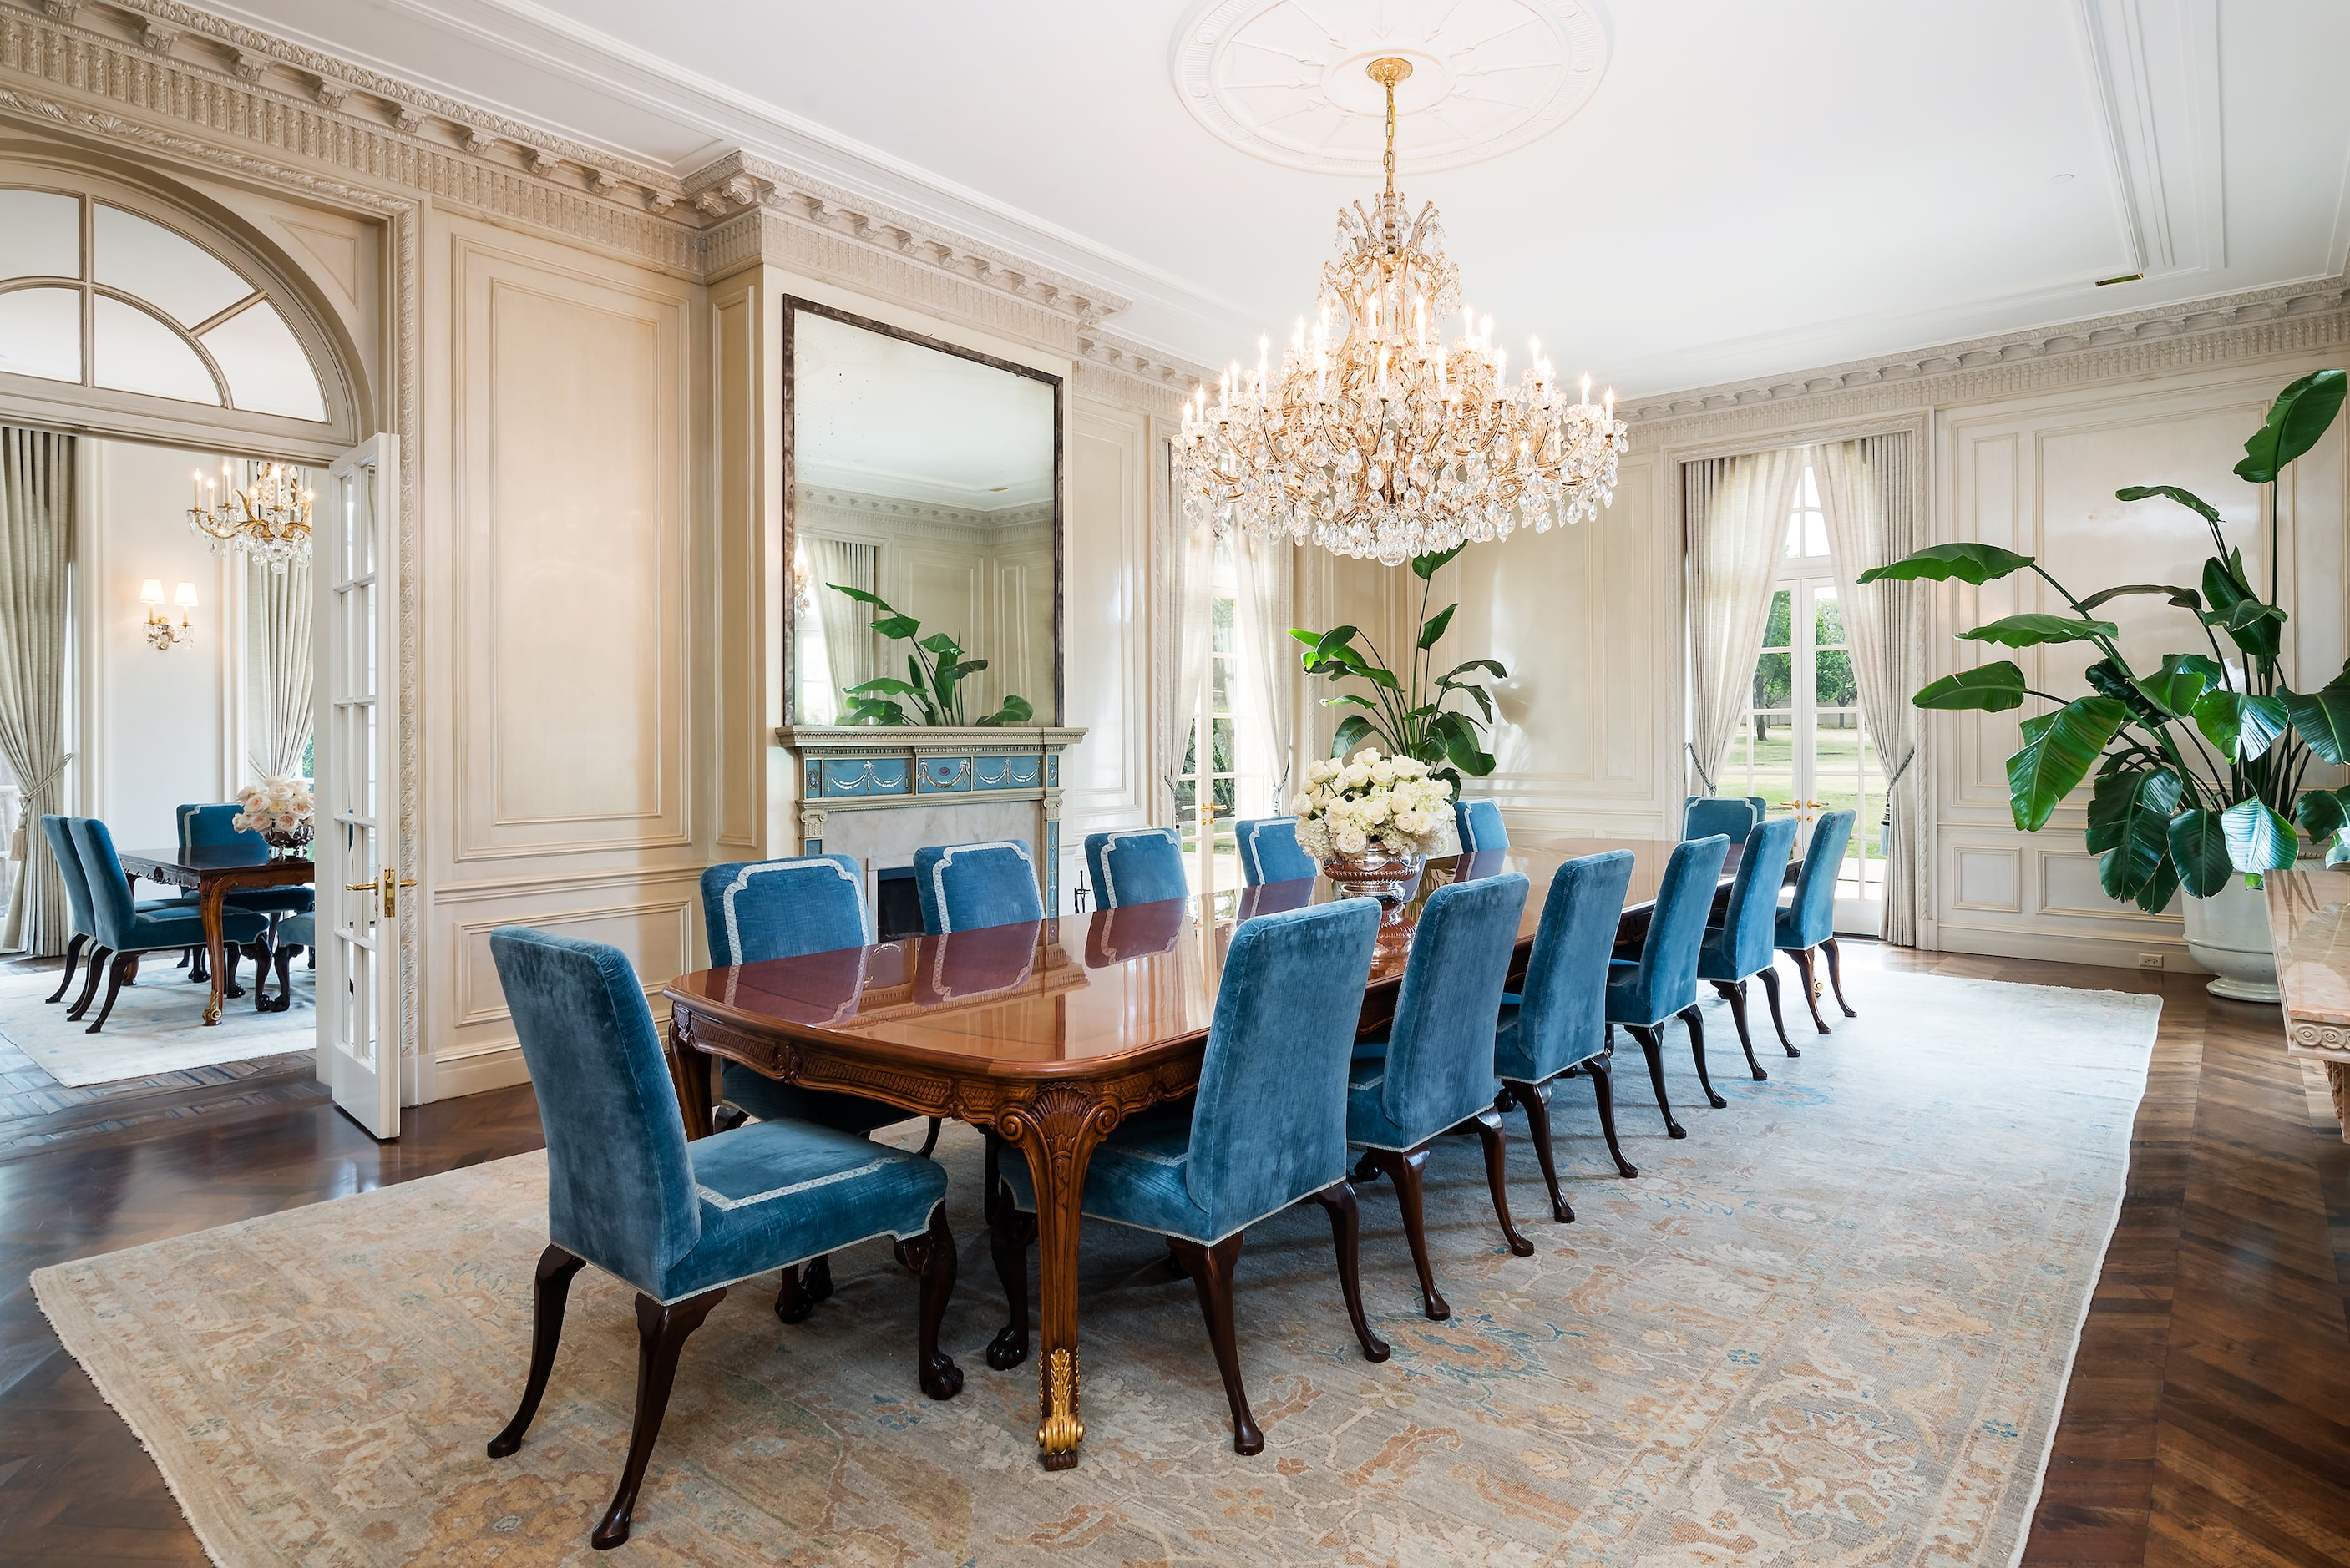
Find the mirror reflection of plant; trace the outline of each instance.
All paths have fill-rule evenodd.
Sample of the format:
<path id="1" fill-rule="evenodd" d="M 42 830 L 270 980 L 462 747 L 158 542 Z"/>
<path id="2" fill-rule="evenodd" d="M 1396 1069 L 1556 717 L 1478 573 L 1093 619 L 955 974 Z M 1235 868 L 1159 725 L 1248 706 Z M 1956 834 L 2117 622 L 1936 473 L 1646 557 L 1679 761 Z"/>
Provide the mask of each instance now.
<path id="1" fill-rule="evenodd" d="M 1305 672 L 1336 681 L 1357 678 L 1371 685 L 1370 696 L 1349 692 L 1321 700 L 1326 706 L 1351 705 L 1365 711 L 1347 715 L 1336 729 L 1330 755 L 1339 758 L 1367 740 L 1377 740 L 1384 752 L 1427 763 L 1459 793 L 1461 774 L 1482 777 L 1492 773 L 1496 762 L 1482 744 L 1495 712 L 1490 691 L 1479 681 L 1482 672 L 1505 680 L 1509 672 L 1497 659 L 1471 659 L 1440 676 L 1433 675 L 1434 649 L 1459 607 L 1455 602 L 1430 618 L 1426 612 L 1434 572 L 1461 553 L 1461 547 L 1412 558 L 1409 568 L 1423 581 L 1422 618 L 1407 680 L 1385 666 L 1376 647 L 1352 625 L 1318 633 L 1293 628 L 1291 636 L 1308 646 L 1300 659 Z M 1480 716 L 1446 705 L 1457 698 L 1474 702 Z M 1352 645 L 1360 637 L 1368 656 Z"/>
<path id="2" fill-rule="evenodd" d="M 2350 664 L 2317 692 L 2294 692 L 2282 677 L 2276 492 L 2282 469 L 2314 446 L 2342 408 L 2350 379 L 2332 369 L 2296 379 L 2279 395 L 2234 472 L 2269 491 L 2269 597 L 2259 597 L 2238 550 L 2226 545 L 2217 508 L 2176 485 L 2129 486 L 2116 493 L 2124 502 L 2160 496 L 2197 513 L 2210 528 L 2217 554 L 2206 560 L 2199 587 L 2131 583 L 2077 597 L 2031 557 L 1983 544 L 1940 544 L 1860 575 L 1859 582 L 1955 579 L 1978 586 L 2029 568 L 2068 603 L 2074 614 L 2018 613 L 1958 635 L 2014 648 L 2087 641 L 2103 655 L 2084 672 L 2092 694 L 2069 701 L 2030 688 L 2019 665 L 2004 659 L 1932 681 L 1912 697 L 1918 708 L 2003 711 L 2035 697 L 2056 707 L 2022 722 L 2022 748 L 2007 761 L 2012 817 L 2019 830 L 2038 831 L 2065 796 L 2095 772 L 2086 836 L 2108 895 L 2158 912 L 2179 887 L 2197 898 L 2219 893 L 2235 872 L 2257 887 L 2262 873 L 2294 863 L 2298 828 L 2328 848 L 2327 864 L 2350 862 L 2350 789 L 2302 789 L 2311 759 L 2339 765 L 2350 761 Z M 2210 652 L 2168 653 L 2147 674 L 2136 672 L 2118 649 L 2118 627 L 2094 613 L 2114 598 L 2152 595 L 2196 616 Z M 2224 653 L 2221 633 L 2244 659 L 2241 666 Z"/>
<path id="3" fill-rule="evenodd" d="M 1034 717 L 1033 706 L 1024 698 L 1009 694 L 995 712 L 973 721 L 966 719 L 962 680 L 989 667 L 987 659 L 967 659 L 953 637 L 942 632 L 921 639 L 919 620 L 896 610 L 875 594 L 838 584 L 827 584 L 831 589 L 876 608 L 871 628 L 886 640 L 905 640 L 910 644 L 907 656 L 909 680 L 880 677 L 847 689 L 847 706 L 842 722 L 891 725 L 918 724 L 935 727 L 994 726 L 1026 723 Z M 917 711 L 910 717 L 898 698 L 910 699 Z"/>

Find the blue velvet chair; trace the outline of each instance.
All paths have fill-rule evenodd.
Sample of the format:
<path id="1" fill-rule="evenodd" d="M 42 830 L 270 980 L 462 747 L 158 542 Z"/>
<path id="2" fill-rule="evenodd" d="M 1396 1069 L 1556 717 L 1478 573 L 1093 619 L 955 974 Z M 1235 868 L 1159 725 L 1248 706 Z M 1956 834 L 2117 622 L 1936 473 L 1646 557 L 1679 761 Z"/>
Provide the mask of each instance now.
<path id="1" fill-rule="evenodd" d="M 261 857 L 271 853 L 260 833 L 234 828 L 234 820 L 242 809 L 234 803 L 224 804 L 183 804 L 175 808 L 181 849 L 233 845 L 249 847 Z M 309 887 L 291 886 L 279 888 L 233 889 L 224 896 L 227 906 L 273 916 L 310 911 L 315 909 L 315 889 Z"/>
<path id="2" fill-rule="evenodd" d="M 1036 870 L 1027 844 L 1017 839 L 920 847 L 912 859 L 924 931 L 934 936 L 980 927 L 1039 920 L 1044 918 Z"/>
<path id="3" fill-rule="evenodd" d="M 1500 808 L 1490 799 L 1457 800 L 1452 803 L 1460 849 L 1464 854 L 1507 848 L 1510 843 Z"/>
<path id="4" fill-rule="evenodd" d="M 638 978 L 619 949 L 508 926 L 492 932 L 492 954 L 538 1100 L 547 1146 L 549 1244 L 536 1264 L 532 1350 L 525 1389 L 514 1417 L 486 1447 L 493 1459 L 515 1453 L 541 1402 L 559 1340 L 570 1280 L 589 1262 L 635 1287 L 639 1359 L 633 1428 L 618 1489 L 591 1541 L 600 1550 L 626 1541 L 638 1492 L 661 1424 L 683 1343 L 736 1283 L 809 1257 L 887 1235 L 920 1282 L 917 1376 L 932 1399 L 951 1398 L 962 1387 L 962 1372 L 938 1347 L 938 1330 L 957 1272 L 945 1211 L 946 1173 L 931 1160 L 801 1121 L 762 1122 L 688 1143 L 664 1053 Z"/>
<path id="5" fill-rule="evenodd" d="M 865 947 L 868 930 L 861 880 L 854 861 L 839 855 L 723 864 L 705 868 L 701 879 L 706 938 L 713 968 Z M 722 1112 L 717 1125 L 738 1127 L 745 1116 L 764 1122 L 794 1119 L 858 1136 L 913 1118 L 916 1114 L 864 1096 L 788 1085 L 734 1061 L 723 1063 L 720 1093 L 732 1112 Z M 819 1255 L 802 1271 L 786 1270 L 775 1313 L 786 1324 L 801 1322 L 834 1291 L 827 1259 Z M 932 1117 L 923 1155 L 934 1148 L 941 1123 Z"/>
<path id="6" fill-rule="evenodd" d="M 106 825 L 93 818 L 72 818 L 68 820 L 89 901 L 97 946 L 90 957 L 92 984 L 68 1017 L 78 1019 L 87 1008 L 99 962 L 109 958 L 108 992 L 103 1007 L 86 1033 L 100 1032 L 125 983 L 135 981 L 140 958 L 147 952 L 184 949 L 204 943 L 202 916 L 195 905 L 169 900 L 167 908 L 140 911 Z M 257 965 L 267 961 L 266 919 L 255 911 L 225 908 L 222 918 L 227 965 L 225 995 L 244 995 L 234 982 L 239 947 L 249 945 Z"/>
<path id="7" fill-rule="evenodd" d="M 1779 894 L 1800 824 L 1794 816 L 1762 820 L 1749 833 L 1721 925 L 1708 928 L 1699 953 L 1698 978 L 1711 982 L 1728 1003 L 1741 1044 L 1756 1082 L 1768 1078 L 1754 1056 L 1747 1014 L 1746 981 L 1753 975 L 1762 977 L 1779 1039 L 1790 1057 L 1801 1054 L 1787 1038 L 1782 1016 L 1773 941 Z"/>
<path id="8" fill-rule="evenodd" d="M 1310 878 L 1317 874 L 1317 865 L 1297 844 L 1295 817 L 1241 820 L 1235 824 L 1235 841 L 1245 885 L 1253 887 L 1266 883 Z"/>
<path id="9" fill-rule="evenodd" d="M 1819 1034 L 1831 1033 L 1820 1013 L 1814 952 L 1824 950 L 1836 1003 L 1846 1018 L 1856 1017 L 1841 991 L 1840 953 L 1834 928 L 1835 886 L 1857 815 L 1854 811 L 1828 812 L 1816 820 L 1790 903 L 1777 909 L 1773 945 L 1794 959 L 1802 979 L 1804 994 Z"/>
<path id="10" fill-rule="evenodd" d="M 1179 836 L 1173 828 L 1141 828 L 1089 834 L 1083 842 L 1087 864 L 1102 911 L 1131 904 L 1184 898 L 1189 891 Z"/>
<path id="11" fill-rule="evenodd" d="M 1159 1234 L 1194 1284 L 1231 1408 L 1236 1452 L 1254 1455 L 1263 1445 L 1244 1395 L 1233 1325 L 1232 1283 L 1245 1229 L 1302 1200 L 1318 1202 L 1331 1220 L 1343 1298 L 1363 1354 L 1372 1362 L 1386 1361 L 1389 1348 L 1372 1334 L 1362 1307 L 1357 1273 L 1358 1211 L 1347 1173 L 1347 1060 L 1379 922 L 1375 902 L 1352 898 L 1254 919 L 1235 929 L 1222 971 L 1195 1097 L 1133 1117 L 1113 1129 L 1094 1150 L 1084 1181 L 1084 1215 Z M 990 1352 L 991 1365 L 1012 1366 L 1025 1355 L 1027 1248 L 1035 1204 L 1030 1171 L 1015 1161 L 1003 1169 L 1012 1206 L 1024 1223 L 993 1226 L 994 1257 L 1013 1308 L 1012 1324 Z"/>
<path id="12" fill-rule="evenodd" d="M 1347 1096 L 1347 1140 L 1394 1184 L 1428 1318 L 1449 1318 L 1450 1307 L 1437 1290 L 1428 1258 L 1422 1208 L 1423 1174 L 1430 1148 L 1440 1135 L 1472 1121 L 1482 1143 L 1489 1189 L 1503 1233 L 1512 1253 L 1530 1256 L 1534 1246 L 1515 1231 L 1507 1207 L 1505 1152 L 1494 1068 L 1498 1013 L 1530 883 L 1523 874 L 1507 874 L 1443 886 L 1429 895 L 1419 914 L 1395 1012 L 1385 1033 L 1385 1052 L 1366 1061 L 1364 1044 L 1356 1047 Z"/>
<path id="13" fill-rule="evenodd" d="M 95 923 L 89 894 L 69 826 L 71 819 L 63 815 L 44 814 L 39 825 L 57 865 L 67 897 L 72 929 L 57 989 L 44 1000 L 51 1004 L 61 1001 L 71 984 L 79 955 L 95 938 Z M 98 950 L 92 949 L 84 991 L 67 1015 L 78 1019 L 88 1007 L 101 973 Z M 134 900 L 134 909 L 140 913 L 193 906 L 183 899 L 173 898 Z"/>
<path id="14" fill-rule="evenodd" d="M 1710 1103 L 1718 1109 L 1727 1105 L 1713 1090 L 1708 1075 L 1696 990 L 1697 961 L 1730 840 L 1719 835 L 1679 844 L 1669 860 L 1638 961 L 1611 960 L 1607 995 L 1607 1024 L 1624 1024 L 1646 1054 L 1652 1085 L 1670 1137 L 1686 1137 L 1686 1130 L 1674 1119 L 1663 1077 L 1660 1032 L 1665 1021 L 1678 1016 L 1688 1025 L 1698 1074 Z"/>
<path id="15" fill-rule="evenodd" d="M 1768 815 L 1768 800 L 1760 796 L 1737 797 L 1690 796 L 1686 798 L 1682 836 L 1685 840 L 1721 835 L 1734 844 L 1742 844 L 1752 828 Z"/>
<path id="16" fill-rule="evenodd" d="M 1603 1133 L 1620 1173 L 1627 1179 L 1638 1174 L 1622 1153 L 1614 1122 L 1611 1067 L 1606 1040 L 1605 995 L 1610 955 L 1636 859 L 1629 850 L 1616 850 L 1567 861 L 1553 876 L 1520 992 L 1503 994 L 1494 1050 L 1495 1073 L 1511 1100 L 1523 1109 L 1556 1220 L 1568 1223 L 1575 1216 L 1560 1192 L 1554 1162 L 1549 1110 L 1552 1079 L 1582 1065 L 1593 1080 Z"/>

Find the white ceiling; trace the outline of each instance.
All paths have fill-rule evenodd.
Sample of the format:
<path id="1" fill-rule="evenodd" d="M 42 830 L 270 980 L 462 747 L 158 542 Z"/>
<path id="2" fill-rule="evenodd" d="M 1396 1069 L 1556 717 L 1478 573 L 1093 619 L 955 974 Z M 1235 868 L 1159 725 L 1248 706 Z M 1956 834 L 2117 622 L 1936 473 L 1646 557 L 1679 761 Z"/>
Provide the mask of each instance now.
<path id="1" fill-rule="evenodd" d="M 1605 76 L 1579 110 L 1532 141 L 1474 166 L 1414 175 L 1411 113 L 1400 129 L 1404 192 L 1441 205 L 1468 297 L 1509 345 L 1537 335 L 1563 371 L 1586 368 L 1628 394 L 1655 393 L 2339 273 L 2350 246 L 2349 4 L 2325 0 L 1977 0 L 1964 6 L 1867 0 L 1545 0 L 1605 26 Z M 1179 39 L 1233 0 L 1027 0 L 1016 6 L 907 0 L 885 8 L 826 0 L 213 0 L 214 8 L 391 74 L 681 175 L 738 144 L 1133 299 L 1110 326 L 1144 343 L 1211 364 L 1243 356 L 1310 307 L 1337 205 L 1370 192 L 1367 180 L 1275 166 L 1211 133 L 1178 94 Z M 1338 12 L 1379 20 L 1372 0 L 1333 0 Z M 2097 289 L 2094 280 L 2133 271 L 2145 281 Z"/>

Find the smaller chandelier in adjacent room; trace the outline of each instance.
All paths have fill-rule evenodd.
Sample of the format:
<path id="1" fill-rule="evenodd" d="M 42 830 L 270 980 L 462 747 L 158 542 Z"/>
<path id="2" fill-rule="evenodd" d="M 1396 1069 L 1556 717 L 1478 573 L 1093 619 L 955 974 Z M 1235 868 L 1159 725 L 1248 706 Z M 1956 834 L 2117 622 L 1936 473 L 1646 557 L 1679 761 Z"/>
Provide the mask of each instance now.
<path id="1" fill-rule="evenodd" d="M 1316 543 L 1340 554 L 1398 565 L 1413 556 L 1593 516 L 1611 501 L 1627 427 L 1613 416 L 1613 395 L 1594 405 L 1586 377 L 1578 397 L 1562 389 L 1538 345 L 1515 387 L 1507 380 L 1505 352 L 1491 343 L 1492 324 L 1461 307 L 1456 264 L 1444 256 L 1442 230 L 1432 202 L 1409 220 L 1395 186 L 1395 87 L 1413 67 L 1403 58 L 1382 57 L 1367 68 L 1387 93 L 1386 188 L 1370 213 L 1357 203 L 1339 212 L 1338 259 L 1326 264 L 1316 326 L 1300 321 L 1275 379 L 1263 343 L 1255 372 L 1227 371 L 1211 407 L 1204 387 L 1187 406 L 1176 449 L 1177 491 L 1193 524 Z M 1461 331 L 1448 342 L 1444 332 L 1458 314 Z"/>
<path id="2" fill-rule="evenodd" d="M 214 550 L 229 549 L 279 569 L 308 562 L 312 553 L 311 513 L 316 493 L 306 486 L 304 470 L 286 464 L 245 462 L 244 483 L 239 484 L 236 465 L 224 460 L 217 480 L 195 472 L 192 504 L 187 514 L 192 530 L 207 538 Z"/>

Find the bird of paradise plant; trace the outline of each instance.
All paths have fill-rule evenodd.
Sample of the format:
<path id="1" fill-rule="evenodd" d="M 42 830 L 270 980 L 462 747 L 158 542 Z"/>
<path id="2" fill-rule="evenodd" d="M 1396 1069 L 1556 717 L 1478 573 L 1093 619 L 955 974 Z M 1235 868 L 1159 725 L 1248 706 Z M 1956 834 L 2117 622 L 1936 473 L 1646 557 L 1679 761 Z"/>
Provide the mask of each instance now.
<path id="1" fill-rule="evenodd" d="M 988 659 L 967 659 L 953 637 L 941 631 L 922 639 L 918 618 L 899 613 L 873 593 L 838 584 L 827 584 L 832 589 L 876 609 L 871 629 L 887 640 L 906 640 L 912 645 L 907 655 L 909 680 L 883 676 L 849 688 L 842 694 L 849 700 L 840 720 L 845 723 L 951 727 L 1023 724 L 1034 718 L 1032 704 L 1023 697 L 1009 694 L 995 713 L 967 721 L 961 680 L 988 668 Z M 910 716 L 897 698 L 910 699 L 917 711 Z"/>

